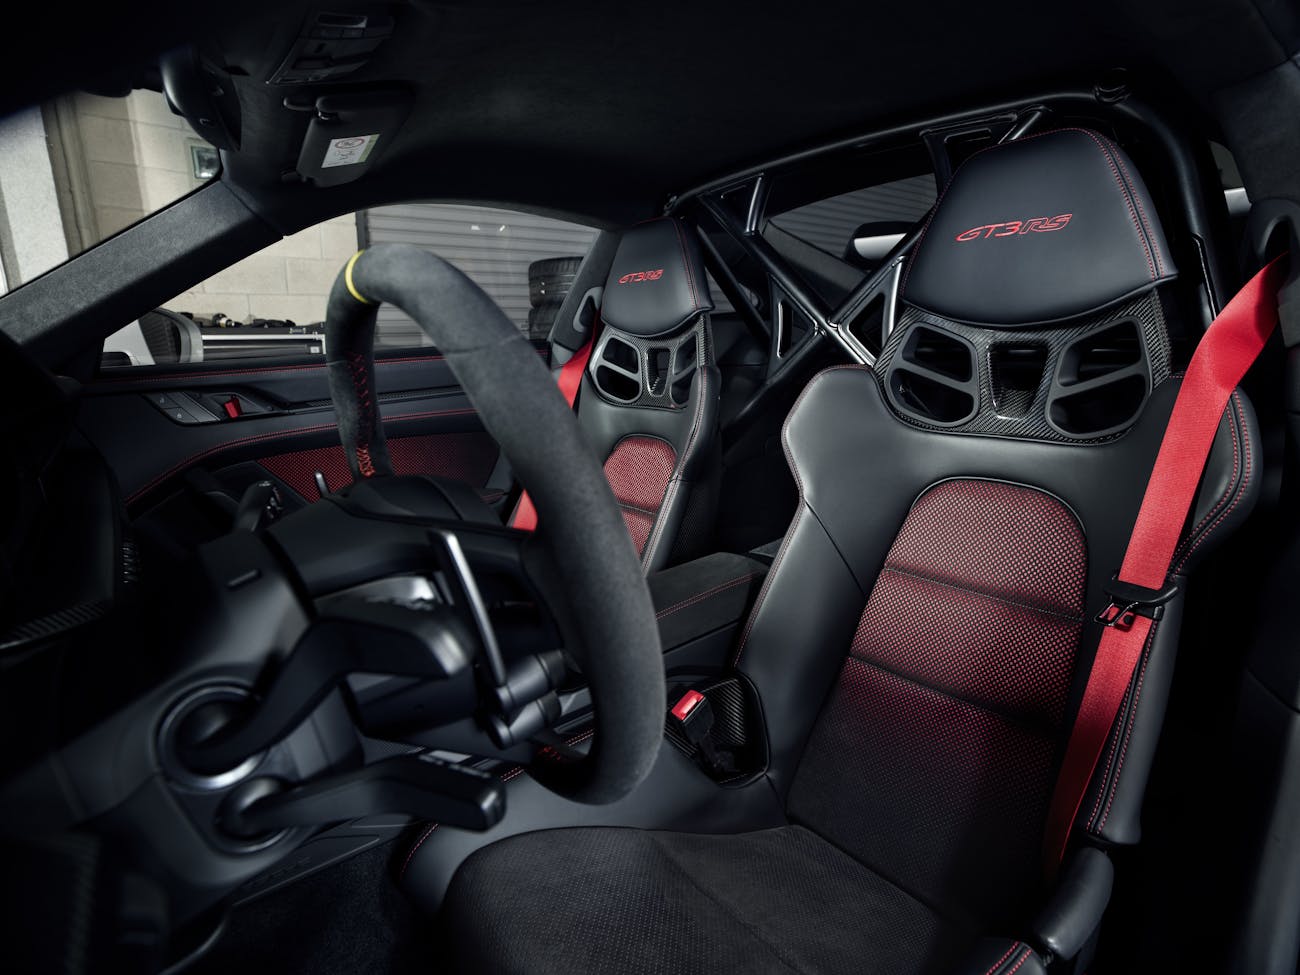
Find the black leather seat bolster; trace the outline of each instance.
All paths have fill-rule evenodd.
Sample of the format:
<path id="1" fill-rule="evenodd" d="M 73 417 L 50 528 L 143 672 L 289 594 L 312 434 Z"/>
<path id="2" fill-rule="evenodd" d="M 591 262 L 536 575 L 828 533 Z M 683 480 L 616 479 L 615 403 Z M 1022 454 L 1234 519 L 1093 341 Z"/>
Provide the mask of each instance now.
<path id="1" fill-rule="evenodd" d="M 727 553 L 717 553 L 650 574 L 647 579 L 655 609 L 665 654 L 669 654 L 703 637 L 725 630 L 728 635 L 735 632 L 744 620 L 767 572 L 767 565 L 744 556 Z M 725 652 L 714 663 L 720 668 L 726 663 Z"/>
<path id="2" fill-rule="evenodd" d="M 1171 603 L 1146 647 L 1099 762 L 1099 769 L 1081 807 L 1078 823 L 1093 837 L 1108 844 L 1132 844 L 1139 841 L 1141 807 L 1166 708 L 1178 648 L 1183 604 L 1180 597 Z M 1239 391 L 1234 393 L 1221 421 L 1183 541 L 1176 552 L 1173 565 L 1179 581 L 1250 515 L 1260 493 L 1261 443 L 1256 418 L 1250 402 Z"/>
<path id="3" fill-rule="evenodd" d="M 1106 854 L 1092 847 L 1084 847 L 1077 851 L 1065 865 L 1050 900 L 1038 913 L 1033 923 L 1034 943 L 1057 958 L 1071 960 L 1086 952 L 1098 933 L 1113 889 L 1114 867 Z"/>
<path id="4" fill-rule="evenodd" d="M 647 571 L 663 568 L 674 560 L 674 553 L 688 552 L 692 556 L 708 549 L 697 540 L 683 534 L 691 530 L 699 531 L 699 526 L 688 525 L 692 500 L 698 503 L 708 496 L 709 526 L 711 530 L 712 513 L 716 506 L 716 484 L 708 484 L 709 479 L 717 479 L 719 475 L 718 413 L 719 409 L 720 374 L 716 366 L 710 364 L 697 370 L 691 382 L 691 420 L 685 436 L 673 444 L 678 450 L 677 465 L 669 482 L 650 537 L 643 553 L 643 563 Z M 692 499 L 696 491 L 703 492 L 701 499 Z"/>
<path id="5" fill-rule="evenodd" d="M 690 539 L 682 539 L 681 531 L 691 528 L 689 504 L 694 490 L 717 488 L 709 482 L 717 477 L 717 439 L 719 371 L 711 364 L 698 370 L 692 380 L 690 409 L 630 408 L 604 401 L 588 375 L 583 379 L 578 418 L 583 430 L 597 457 L 604 461 L 622 439 L 633 436 L 658 438 L 670 445 L 676 456 L 676 462 L 659 507 L 655 513 L 652 532 L 642 551 L 642 561 L 647 571 L 654 571 L 667 565 L 677 552 L 690 551 Z M 712 512 L 709 508 L 706 527 L 712 527 Z"/>

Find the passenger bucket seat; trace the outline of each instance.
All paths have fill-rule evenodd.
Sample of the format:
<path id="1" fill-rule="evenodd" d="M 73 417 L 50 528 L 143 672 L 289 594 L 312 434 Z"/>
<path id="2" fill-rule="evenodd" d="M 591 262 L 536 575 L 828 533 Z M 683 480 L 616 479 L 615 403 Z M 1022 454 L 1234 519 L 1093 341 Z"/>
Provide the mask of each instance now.
<path id="1" fill-rule="evenodd" d="M 578 353 L 575 362 L 583 368 L 577 402 L 578 420 L 603 468 L 646 573 L 707 553 L 720 485 L 719 405 L 720 377 L 714 361 L 709 315 L 713 307 L 698 243 L 693 230 L 678 219 L 666 217 L 632 227 L 621 235 L 604 288 L 598 330 L 590 346 Z M 522 502 L 511 523 L 522 528 L 530 520 Z"/>
<path id="2" fill-rule="evenodd" d="M 1068 128 L 987 149 L 961 165 L 928 222 L 906 278 L 896 325 L 875 367 L 834 367 L 811 381 L 787 419 L 783 441 L 801 501 L 733 659 L 760 696 L 770 755 L 764 783 L 783 797 L 788 824 L 733 836 L 592 827 L 525 833 L 485 847 L 466 859 L 452 881 L 442 913 L 465 970 L 503 972 L 1040 972 L 1050 954 L 1079 958 L 1109 894 L 1112 873 L 1102 849 L 1138 842 L 1140 807 L 1168 694 L 1182 608 L 1182 585 L 1154 625 L 1072 828 L 1060 883 L 1053 844 L 1045 841 L 1050 801 L 1103 624 L 1095 619 L 1122 558 L 1181 381 L 1171 357 L 1173 262 L 1148 191 L 1125 153 L 1096 132 Z M 1248 513 L 1259 483 L 1259 440 L 1250 405 L 1238 391 L 1225 411 L 1172 570 L 1175 583 Z M 645 328 L 614 289 L 607 316 L 629 348 L 642 354 L 671 320 L 680 329 L 702 306 L 683 291 Z M 672 238 L 666 221 L 656 232 L 664 250 L 619 265 L 620 272 L 658 268 Z M 610 423 L 606 443 L 631 435 Z"/>

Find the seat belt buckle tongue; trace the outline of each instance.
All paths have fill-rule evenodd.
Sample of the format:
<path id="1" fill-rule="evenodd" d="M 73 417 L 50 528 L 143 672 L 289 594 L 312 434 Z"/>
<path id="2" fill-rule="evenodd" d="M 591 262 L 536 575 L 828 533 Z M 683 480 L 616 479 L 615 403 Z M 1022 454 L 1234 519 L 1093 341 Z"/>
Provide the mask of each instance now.
<path id="1" fill-rule="evenodd" d="M 692 689 L 685 692 L 670 711 L 670 716 L 683 736 L 691 745 L 697 745 L 709 735 L 714 723 L 714 716 L 708 699 L 700 692 Z"/>
<path id="2" fill-rule="evenodd" d="M 1167 581 L 1165 586 L 1157 591 L 1120 580 L 1117 572 L 1104 588 L 1104 592 L 1111 597 L 1106 607 L 1095 617 L 1095 621 L 1106 627 L 1127 631 L 1131 628 L 1137 616 L 1144 616 L 1155 621 L 1162 618 L 1165 606 L 1179 591 L 1178 584 Z"/>
<path id="3" fill-rule="evenodd" d="M 699 691 L 692 689 L 685 692 L 669 711 L 669 718 L 689 744 L 697 748 L 697 758 L 707 770 L 715 775 L 727 774 L 735 771 L 735 764 L 733 756 L 719 748 L 711 734 L 716 720 L 709 700 Z"/>

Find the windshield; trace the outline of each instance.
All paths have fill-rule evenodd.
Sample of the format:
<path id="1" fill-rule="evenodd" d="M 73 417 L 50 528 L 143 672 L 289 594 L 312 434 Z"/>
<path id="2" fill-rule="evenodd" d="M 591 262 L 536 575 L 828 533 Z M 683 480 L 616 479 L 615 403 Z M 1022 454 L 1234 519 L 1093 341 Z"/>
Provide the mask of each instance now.
<path id="1" fill-rule="evenodd" d="M 185 119 L 172 113 L 162 93 L 139 89 L 126 97 L 106 97 L 84 93 L 71 94 L 0 120 L 0 294 L 16 288 L 193 191 L 218 174 L 219 158 L 216 149 L 194 134 Z"/>

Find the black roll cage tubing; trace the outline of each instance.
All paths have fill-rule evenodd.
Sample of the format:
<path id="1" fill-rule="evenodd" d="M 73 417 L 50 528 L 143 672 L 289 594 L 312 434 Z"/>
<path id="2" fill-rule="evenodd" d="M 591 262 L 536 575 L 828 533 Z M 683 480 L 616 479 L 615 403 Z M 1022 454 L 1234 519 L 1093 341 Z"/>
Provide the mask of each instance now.
<path id="1" fill-rule="evenodd" d="M 665 214 L 702 213 L 763 271 L 769 291 L 781 293 L 813 326 L 807 337 L 780 356 L 783 323 L 776 302 L 765 313 L 753 301 L 708 233 L 699 233 L 708 268 L 756 340 L 769 344 L 769 368 L 766 380 L 728 425 L 733 431 L 760 412 L 775 390 L 800 374 L 800 368 L 830 337 L 853 361 L 872 366 L 876 358 L 848 326 L 883 293 L 885 300 L 885 334 L 890 328 L 901 268 L 926 221 L 920 221 L 836 308 L 829 306 L 763 236 L 772 180 L 835 155 L 893 149 L 920 141 L 929 152 L 940 193 L 955 169 L 949 145 L 957 138 L 986 133 L 999 142 L 1011 141 L 1064 120 L 1103 120 L 1125 139 L 1156 150 L 1148 162 L 1161 167 L 1160 187 L 1167 205 L 1161 216 L 1182 272 L 1179 287 L 1186 290 L 1199 320 L 1188 324 L 1205 330 L 1237 283 L 1236 264 L 1227 264 L 1217 244 L 1225 235 L 1227 212 L 1206 141 L 1200 148 L 1155 105 L 1133 94 L 1121 78 L 1110 78 L 1089 89 L 1067 89 L 907 123 L 809 148 L 702 184 L 672 197 L 664 207 Z M 723 198 L 742 200 L 738 207 Z"/>

